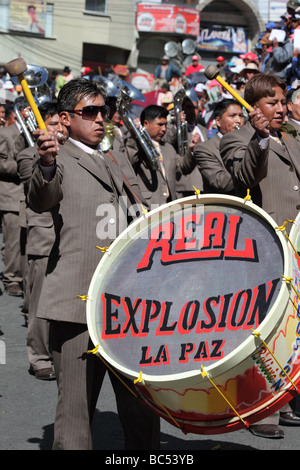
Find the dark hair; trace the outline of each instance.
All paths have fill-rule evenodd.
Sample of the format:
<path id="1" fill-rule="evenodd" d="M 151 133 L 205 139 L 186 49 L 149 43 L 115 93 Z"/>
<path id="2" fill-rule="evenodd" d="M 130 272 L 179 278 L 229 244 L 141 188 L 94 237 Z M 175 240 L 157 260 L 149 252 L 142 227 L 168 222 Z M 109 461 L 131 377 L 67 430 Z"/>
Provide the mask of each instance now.
<path id="1" fill-rule="evenodd" d="M 144 108 L 141 114 L 140 119 L 142 126 L 145 120 L 146 120 L 150 122 L 156 119 L 157 117 L 162 118 L 167 118 L 167 117 L 169 113 L 167 109 L 161 106 L 155 105 L 149 105 L 148 107 Z"/>
<path id="2" fill-rule="evenodd" d="M 229 99 L 224 99 L 217 103 L 215 108 L 214 111 L 214 118 L 217 118 L 215 117 L 221 118 L 223 115 L 227 110 L 229 106 L 234 105 L 238 105 L 242 110 L 242 105 L 237 101 L 233 99 L 227 98 Z"/>
<path id="3" fill-rule="evenodd" d="M 11 116 L 14 111 L 14 104 L 10 104 L 6 106 L 5 111 L 5 118 L 7 119 Z M 21 108 L 20 106 L 19 109 Z"/>
<path id="4" fill-rule="evenodd" d="M 271 97 L 275 96 L 274 87 L 280 87 L 283 91 L 285 95 L 287 91 L 287 85 L 282 79 L 275 75 L 271 74 L 258 73 L 253 76 L 247 83 L 244 90 L 244 98 L 246 102 L 252 106 L 256 104 L 261 98 L 267 97 Z"/>
<path id="5" fill-rule="evenodd" d="M 84 98 L 96 98 L 100 93 L 105 101 L 106 95 L 104 88 L 95 81 L 91 81 L 84 78 L 76 78 L 66 83 L 61 89 L 58 95 L 57 104 L 57 112 L 60 113 L 65 110 L 73 110 L 78 103 Z"/>
<path id="6" fill-rule="evenodd" d="M 43 119 L 44 121 L 47 116 L 51 116 L 51 117 L 57 114 L 57 102 L 52 101 L 50 102 L 46 102 L 40 105 L 38 108 Z"/>

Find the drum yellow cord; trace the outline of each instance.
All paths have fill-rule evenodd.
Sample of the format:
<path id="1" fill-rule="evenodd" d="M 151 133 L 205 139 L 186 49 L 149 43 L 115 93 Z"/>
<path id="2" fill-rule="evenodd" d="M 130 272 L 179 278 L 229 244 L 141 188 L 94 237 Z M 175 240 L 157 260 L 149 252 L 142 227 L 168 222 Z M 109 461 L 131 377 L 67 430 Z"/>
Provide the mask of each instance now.
<path id="1" fill-rule="evenodd" d="M 248 422 L 244 420 L 234 407 L 229 401 L 219 388 L 213 381 L 210 377 L 209 375 L 202 365 L 201 366 L 202 370 L 201 374 L 203 378 L 207 377 L 209 381 L 218 392 L 231 408 L 238 417 L 242 422 L 245 426 L 247 429 L 250 426 Z"/>
<path id="2" fill-rule="evenodd" d="M 178 428 L 183 430 L 181 426 L 179 424 L 163 405 L 161 403 L 157 397 L 155 396 L 154 395 L 148 387 L 147 387 L 144 382 L 143 385 L 152 397 L 164 411 L 173 422 Z M 141 370 L 139 376 L 135 381 L 134 379 L 134 384 L 143 382 L 142 371 Z"/>
<path id="3" fill-rule="evenodd" d="M 293 289 L 296 294 L 296 295 L 299 299 L 299 294 L 295 286 L 293 286 L 295 285 L 290 283 L 293 281 L 293 278 L 289 277 L 290 278 L 283 276 L 285 275 L 281 275 L 281 277 L 285 280 L 287 284 L 291 284 L 291 285 Z"/>
<path id="4" fill-rule="evenodd" d="M 298 253 L 285 230 L 285 228 L 288 222 L 293 223 L 294 223 L 294 220 L 288 219 L 286 219 L 282 226 L 276 227 L 276 229 L 280 230 L 282 233 L 284 230 L 285 234 L 285 236 L 292 247 L 292 248 L 295 253 L 295 254 L 299 261 L 300 261 L 300 258 Z"/>
<path id="5" fill-rule="evenodd" d="M 98 356 L 106 366 L 121 382 L 130 392 L 134 397 L 138 399 L 138 397 L 134 392 L 121 378 L 116 372 L 109 364 L 101 355 L 99 352 Z M 97 346 L 93 349 L 87 351 L 87 354 L 97 354 L 99 349 L 99 345 L 95 345 Z"/>
<path id="6" fill-rule="evenodd" d="M 278 360 L 272 352 L 266 343 L 261 337 L 261 333 L 252 329 L 253 333 L 255 337 L 260 337 L 261 340 L 263 344 L 269 352 L 280 368 L 285 375 L 296 390 L 298 389 L 291 379 L 282 366 Z"/>

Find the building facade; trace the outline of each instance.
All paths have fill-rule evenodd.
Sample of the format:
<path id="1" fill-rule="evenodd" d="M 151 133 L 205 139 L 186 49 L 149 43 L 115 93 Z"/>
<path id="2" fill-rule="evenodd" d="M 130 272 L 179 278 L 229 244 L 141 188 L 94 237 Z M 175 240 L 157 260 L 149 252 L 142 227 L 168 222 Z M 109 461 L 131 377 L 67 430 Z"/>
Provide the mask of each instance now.
<path id="1" fill-rule="evenodd" d="M 38 0 L 0 0 L 0 36 L 1 64 L 3 65 L 14 58 L 21 57 L 29 64 L 33 64 L 60 71 L 67 65 L 75 76 L 80 75 L 81 67 L 85 65 L 104 68 L 109 65 L 126 64 L 136 40 L 135 34 L 135 0 L 75 0 L 53 0 L 49 2 Z M 29 12 L 30 6 L 34 7 L 35 12 Z"/>
<path id="2" fill-rule="evenodd" d="M 236 36 L 240 42 L 244 41 L 243 48 L 251 49 L 258 33 L 264 30 L 267 21 L 276 21 L 285 9 L 287 0 L 271 0 L 264 2 L 257 0 L 99 0 L 53 0 L 49 1 L 37 0 L 0 0 L 0 45 L 1 51 L 0 66 L 17 57 L 23 57 L 28 64 L 34 64 L 60 72 L 67 65 L 75 76 L 80 75 L 82 66 L 89 66 L 96 72 L 103 73 L 112 66 L 120 64 L 128 67 L 130 71 L 143 71 L 151 74 L 165 52 L 165 45 L 170 42 L 180 45 L 186 38 L 196 42 L 204 65 L 215 59 L 220 53 L 227 58 L 240 50 L 224 49 L 222 41 L 217 41 L 218 37 Z M 141 11 L 148 6 L 154 9 L 164 9 L 157 27 L 152 25 L 150 16 L 140 16 Z M 213 35 L 216 39 L 214 49 L 208 42 Z"/>

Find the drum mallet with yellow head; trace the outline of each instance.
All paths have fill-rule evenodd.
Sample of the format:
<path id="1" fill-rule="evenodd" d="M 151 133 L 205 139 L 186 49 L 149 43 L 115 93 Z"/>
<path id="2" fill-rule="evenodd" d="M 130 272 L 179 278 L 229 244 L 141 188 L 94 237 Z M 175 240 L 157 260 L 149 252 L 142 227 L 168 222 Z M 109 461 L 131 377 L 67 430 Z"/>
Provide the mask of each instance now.
<path id="1" fill-rule="evenodd" d="M 223 78 L 219 75 L 219 71 L 218 67 L 212 64 L 205 69 L 204 73 L 206 77 L 210 80 L 216 79 L 238 102 L 243 105 L 248 112 L 254 111 L 253 110 L 253 108 L 235 91 L 230 85 L 225 82 Z"/>
<path id="2" fill-rule="evenodd" d="M 17 76 L 21 86 L 34 115 L 37 122 L 38 127 L 42 130 L 44 130 L 47 135 L 48 133 L 44 122 L 27 83 L 23 75 L 27 69 L 27 65 L 23 58 L 19 58 L 11 61 L 6 64 L 6 69 L 11 77 Z"/>

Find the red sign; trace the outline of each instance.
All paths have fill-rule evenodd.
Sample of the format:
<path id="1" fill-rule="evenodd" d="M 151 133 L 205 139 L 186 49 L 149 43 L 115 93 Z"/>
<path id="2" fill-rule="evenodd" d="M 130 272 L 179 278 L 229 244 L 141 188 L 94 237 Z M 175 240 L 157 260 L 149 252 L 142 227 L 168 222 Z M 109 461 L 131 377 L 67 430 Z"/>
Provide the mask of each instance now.
<path id="1" fill-rule="evenodd" d="M 181 7 L 174 5 L 160 5 L 160 6 L 144 4 L 137 4 L 137 31 L 151 32 L 155 31 L 160 32 L 175 32 L 179 34 L 188 34 L 198 36 L 200 24 L 200 12 L 196 9 Z"/>

